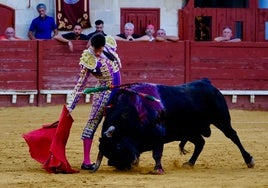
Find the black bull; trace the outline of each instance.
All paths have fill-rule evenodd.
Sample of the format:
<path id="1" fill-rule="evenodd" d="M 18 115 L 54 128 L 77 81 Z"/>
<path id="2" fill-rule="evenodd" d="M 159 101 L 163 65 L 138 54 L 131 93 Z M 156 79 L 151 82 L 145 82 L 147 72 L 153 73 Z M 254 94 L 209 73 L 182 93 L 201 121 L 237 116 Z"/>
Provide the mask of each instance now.
<path id="1" fill-rule="evenodd" d="M 130 169 L 138 160 L 141 153 L 152 150 L 153 156 L 156 163 L 154 170 L 161 175 L 164 171 L 161 164 L 161 160 L 164 144 L 173 141 L 181 141 L 180 148 L 183 153 L 184 144 L 188 141 L 194 144 L 194 151 L 189 161 L 183 165 L 195 166 L 194 165 L 206 142 L 202 136 L 209 137 L 211 133 L 210 126 L 212 124 L 222 131 L 239 149 L 243 157 L 245 162 L 249 168 L 254 167 L 254 158 L 244 149 L 236 132 L 231 126 L 231 121 L 229 111 L 224 97 L 217 88 L 211 85 L 209 79 L 204 79 L 178 86 L 170 86 L 142 83 L 133 85 L 127 89 L 120 89 L 117 93 L 111 100 L 109 104 L 110 108 L 106 110 L 106 117 L 103 124 L 102 133 L 99 146 L 99 153 L 94 172 L 99 168 L 103 155 L 108 158 L 108 165 L 114 166 L 118 169 Z M 149 94 L 161 100 L 154 100 L 150 100 L 143 94 Z"/>

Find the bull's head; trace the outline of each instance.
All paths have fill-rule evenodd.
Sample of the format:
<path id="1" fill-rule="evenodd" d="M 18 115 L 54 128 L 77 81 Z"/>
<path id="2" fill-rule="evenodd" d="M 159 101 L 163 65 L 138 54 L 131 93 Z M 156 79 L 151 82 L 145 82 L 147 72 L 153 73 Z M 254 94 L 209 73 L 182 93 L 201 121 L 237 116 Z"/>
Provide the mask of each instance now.
<path id="1" fill-rule="evenodd" d="M 149 134 L 155 134 L 158 132 L 158 128 L 155 126 L 160 119 L 159 112 L 162 108 L 161 104 L 158 102 L 153 100 L 149 100 L 143 94 L 142 96 L 131 90 L 120 90 L 111 100 L 109 104 L 110 108 L 106 109 L 106 116 L 103 124 L 102 131 L 102 137 L 100 138 L 100 142 L 99 149 L 102 154 L 109 159 L 108 164 L 115 167 L 119 169 L 128 169 L 132 167 L 132 165 L 137 163 L 140 153 L 145 150 L 151 147 L 150 139 L 146 136 Z M 141 85 L 140 89 L 142 88 L 146 90 L 148 86 Z M 154 91 L 155 87 L 156 86 L 152 86 L 148 91 Z"/>
<path id="2" fill-rule="evenodd" d="M 108 165 L 116 167 L 118 169 L 130 169 L 134 163 L 136 163 L 139 157 L 138 147 L 133 138 L 138 136 L 136 130 L 140 123 L 139 116 L 135 107 L 132 102 L 136 95 L 130 95 L 121 94 L 115 100 L 111 101 L 111 106 L 106 112 L 106 116 L 103 124 L 102 133 L 100 140 L 99 150 L 104 156 L 108 158 Z"/>
<path id="3" fill-rule="evenodd" d="M 99 149 L 101 153 L 103 153 L 104 156 L 108 158 L 108 165 L 116 167 L 118 169 L 122 170 L 129 169 L 134 165 L 135 165 L 138 160 L 139 156 L 139 153 L 136 146 L 133 142 L 133 141 L 127 138 L 122 138 L 122 139 L 118 141 L 114 140 L 113 139 L 106 136 L 100 138 L 100 142 Z"/>

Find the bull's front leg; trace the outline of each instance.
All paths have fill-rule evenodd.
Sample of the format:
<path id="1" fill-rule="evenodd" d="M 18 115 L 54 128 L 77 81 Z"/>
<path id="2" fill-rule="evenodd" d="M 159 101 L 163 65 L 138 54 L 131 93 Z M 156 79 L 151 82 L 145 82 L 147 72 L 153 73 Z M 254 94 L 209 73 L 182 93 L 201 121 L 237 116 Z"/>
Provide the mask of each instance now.
<path id="1" fill-rule="evenodd" d="M 202 151 L 205 144 L 205 140 L 203 138 L 201 134 L 200 135 L 196 135 L 189 139 L 189 141 L 193 143 L 195 147 L 194 146 L 194 151 L 192 156 L 189 161 L 183 164 L 184 167 L 192 167 L 196 164 L 195 163 L 201 152 Z"/>
<path id="2" fill-rule="evenodd" d="M 186 155 L 186 154 L 190 152 L 188 151 L 185 149 L 184 149 L 186 142 L 187 144 L 187 139 L 182 139 L 179 145 L 180 154 Z"/>
<path id="3" fill-rule="evenodd" d="M 161 175 L 164 174 L 164 170 L 162 166 L 161 161 L 163 151 L 164 145 L 162 142 L 161 144 L 157 144 L 157 145 L 153 150 L 153 158 L 155 161 L 154 173 L 157 174 Z"/>

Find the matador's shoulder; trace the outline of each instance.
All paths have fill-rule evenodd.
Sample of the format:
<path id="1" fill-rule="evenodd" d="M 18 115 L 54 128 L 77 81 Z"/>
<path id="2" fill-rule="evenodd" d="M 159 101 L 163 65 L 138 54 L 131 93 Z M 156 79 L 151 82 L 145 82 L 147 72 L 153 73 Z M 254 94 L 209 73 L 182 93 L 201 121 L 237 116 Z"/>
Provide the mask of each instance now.
<path id="1" fill-rule="evenodd" d="M 115 50 L 116 50 L 117 47 L 117 43 L 115 39 L 113 39 L 115 38 L 109 35 L 108 35 L 106 36 L 105 37 L 106 41 L 106 45 L 107 45 L 111 48 Z"/>
<path id="2" fill-rule="evenodd" d="M 92 70 L 96 68 L 97 64 L 97 58 L 88 50 L 90 49 L 85 49 L 87 50 L 84 50 L 82 54 L 80 59 L 80 63 L 78 63 L 86 67 L 87 68 Z"/>

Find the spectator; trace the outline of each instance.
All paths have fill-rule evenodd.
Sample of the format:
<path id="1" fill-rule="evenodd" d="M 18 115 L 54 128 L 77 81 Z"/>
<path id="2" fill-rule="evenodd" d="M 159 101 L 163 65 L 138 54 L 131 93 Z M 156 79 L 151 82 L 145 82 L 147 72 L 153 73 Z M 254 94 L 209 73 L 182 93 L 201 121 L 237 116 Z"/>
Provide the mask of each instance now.
<path id="1" fill-rule="evenodd" d="M 234 38 L 233 36 L 231 27 L 228 27 L 228 26 L 224 28 L 222 34 L 223 35 L 215 38 L 214 37 L 214 41 L 221 42 L 239 42 L 242 40 L 239 38 Z"/>
<path id="2" fill-rule="evenodd" d="M 104 22 L 101 20 L 96 20 L 95 22 L 95 26 L 96 30 L 94 32 L 90 33 L 87 35 L 88 39 L 87 49 L 90 45 L 90 40 L 92 37 L 94 35 L 98 33 L 100 33 L 105 36 L 107 36 L 106 32 L 105 34 L 104 31 Z"/>
<path id="3" fill-rule="evenodd" d="M 104 31 L 104 22 L 101 20 L 96 20 L 95 22 L 95 26 L 96 30 L 94 32 L 90 33 L 87 35 L 89 40 L 91 39 L 91 37 L 97 33 L 101 33 L 102 35 L 107 36 L 106 32 L 105 34 Z"/>
<path id="4" fill-rule="evenodd" d="M 119 34 L 115 36 L 115 39 L 121 41 L 134 41 L 142 36 L 138 35 L 139 34 L 134 34 L 134 25 L 131 23 L 129 22 L 125 24 L 124 29 L 124 33 Z"/>
<path id="5" fill-rule="evenodd" d="M 67 34 L 62 34 L 62 37 L 66 39 L 73 40 L 88 40 L 88 39 L 87 35 L 83 34 L 82 31 L 82 26 L 78 23 L 77 22 L 74 26 L 73 32 L 65 33 Z"/>
<path id="6" fill-rule="evenodd" d="M 145 32 L 147 34 L 143 36 L 138 39 L 137 41 L 150 41 L 150 42 L 155 40 L 154 33 L 155 35 L 155 30 L 153 25 L 152 24 L 148 24 L 150 25 L 147 25 Z"/>
<path id="7" fill-rule="evenodd" d="M 156 41 L 173 41 L 175 42 L 179 40 L 179 37 L 175 36 L 170 36 L 172 35 L 167 36 L 166 33 L 167 32 L 163 29 L 159 29 L 157 32 Z"/>
<path id="8" fill-rule="evenodd" d="M 33 19 L 28 32 L 28 36 L 31 40 L 42 39 L 51 39 L 52 37 L 51 35 L 53 30 L 53 37 L 58 34 L 57 27 L 55 23 L 54 18 L 51 17 L 46 15 L 46 5 L 42 3 L 39 3 L 36 8 L 39 14 L 39 16 L 34 19 Z"/>
<path id="9" fill-rule="evenodd" d="M 86 35 L 82 34 L 82 28 L 80 24 L 78 23 L 74 25 L 74 27 L 73 32 L 70 32 L 62 35 L 58 34 L 53 37 L 55 39 L 61 42 L 68 43 L 69 49 L 72 53 L 73 51 L 73 45 L 71 41 L 69 40 L 88 40 L 88 37 Z"/>
<path id="10" fill-rule="evenodd" d="M 18 37 L 15 35 L 15 31 L 14 28 L 10 27 L 8 27 L 7 29 L 6 27 L 5 34 L 6 35 L 0 36 L 0 40 L 19 40 L 23 38 Z"/>

